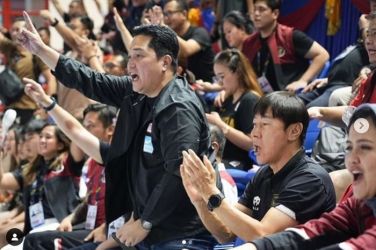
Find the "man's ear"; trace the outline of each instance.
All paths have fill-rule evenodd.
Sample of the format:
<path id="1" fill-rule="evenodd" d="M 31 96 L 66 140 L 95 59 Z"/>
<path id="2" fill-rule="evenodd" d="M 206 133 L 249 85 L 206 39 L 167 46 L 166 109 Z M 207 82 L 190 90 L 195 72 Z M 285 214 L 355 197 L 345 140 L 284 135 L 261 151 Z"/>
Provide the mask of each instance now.
<path id="1" fill-rule="evenodd" d="M 106 133 L 109 139 L 111 139 L 113 135 L 115 126 L 114 125 L 110 125 L 110 126 L 106 128 Z"/>
<path id="2" fill-rule="evenodd" d="M 280 14 L 280 10 L 276 9 L 272 11 L 274 15 L 276 18 L 277 20 Z"/>
<path id="3" fill-rule="evenodd" d="M 288 140 L 290 141 L 294 141 L 299 140 L 300 137 L 302 133 L 303 129 L 303 124 L 299 122 L 298 123 L 294 123 L 289 125 L 287 129 L 288 136 Z"/>
<path id="4" fill-rule="evenodd" d="M 167 55 L 163 56 L 163 58 L 162 63 L 163 71 L 166 71 L 168 68 L 172 63 L 172 57 L 170 55 Z"/>
<path id="5" fill-rule="evenodd" d="M 213 141 L 211 145 L 213 147 L 214 151 L 218 152 L 219 150 L 219 145 L 217 141 Z"/>

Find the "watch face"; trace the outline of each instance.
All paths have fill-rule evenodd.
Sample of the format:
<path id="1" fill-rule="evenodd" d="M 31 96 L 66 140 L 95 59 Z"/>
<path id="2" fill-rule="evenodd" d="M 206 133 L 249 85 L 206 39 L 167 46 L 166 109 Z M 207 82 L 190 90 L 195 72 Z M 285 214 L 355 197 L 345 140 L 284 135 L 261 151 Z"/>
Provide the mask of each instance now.
<path id="1" fill-rule="evenodd" d="M 209 198 L 208 203 L 208 209 L 211 211 L 213 211 L 213 209 L 219 207 L 224 197 L 222 193 L 218 193 L 220 194 L 211 195 Z"/>
<path id="2" fill-rule="evenodd" d="M 146 230 L 151 230 L 152 228 L 152 223 L 147 221 L 142 221 L 142 227 Z"/>

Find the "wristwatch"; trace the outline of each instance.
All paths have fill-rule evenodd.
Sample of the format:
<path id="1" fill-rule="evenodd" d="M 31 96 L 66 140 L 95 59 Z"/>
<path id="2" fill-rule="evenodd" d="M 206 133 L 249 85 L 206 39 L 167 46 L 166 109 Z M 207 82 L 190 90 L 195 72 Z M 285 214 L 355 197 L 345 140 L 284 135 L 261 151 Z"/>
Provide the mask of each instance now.
<path id="1" fill-rule="evenodd" d="M 141 220 L 141 224 L 142 228 L 148 231 L 150 231 L 152 228 L 152 223 L 148 221 L 144 220 Z"/>
<path id="2" fill-rule="evenodd" d="M 223 199 L 225 198 L 223 194 L 222 193 L 218 193 L 218 194 L 211 195 L 208 200 L 208 202 L 207 206 L 209 211 L 213 211 L 214 209 L 219 207 L 220 206 Z"/>

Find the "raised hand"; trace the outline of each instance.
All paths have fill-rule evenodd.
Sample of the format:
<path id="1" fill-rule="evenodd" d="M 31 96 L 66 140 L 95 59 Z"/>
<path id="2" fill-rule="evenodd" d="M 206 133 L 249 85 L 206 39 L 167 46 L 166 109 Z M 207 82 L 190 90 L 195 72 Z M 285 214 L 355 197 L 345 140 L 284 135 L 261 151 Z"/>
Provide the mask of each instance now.
<path id="1" fill-rule="evenodd" d="M 23 81 L 26 83 L 25 88 L 25 93 L 32 99 L 40 106 L 45 107 L 49 105 L 51 101 L 49 97 L 44 91 L 41 85 L 33 80 L 28 78 L 23 78 Z"/>
<path id="2" fill-rule="evenodd" d="M 30 18 L 28 14 L 24 11 L 23 13 L 26 24 L 26 29 L 22 29 L 17 35 L 16 38 L 19 44 L 20 44 L 33 54 L 37 54 L 41 49 L 45 45 L 41 39 Z"/>

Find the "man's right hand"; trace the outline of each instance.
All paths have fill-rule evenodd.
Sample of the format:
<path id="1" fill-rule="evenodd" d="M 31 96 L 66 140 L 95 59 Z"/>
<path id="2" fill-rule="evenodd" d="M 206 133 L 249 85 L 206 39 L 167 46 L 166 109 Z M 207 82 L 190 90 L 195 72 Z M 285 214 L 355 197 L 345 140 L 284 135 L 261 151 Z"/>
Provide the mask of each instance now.
<path id="1" fill-rule="evenodd" d="M 23 13 L 25 21 L 26 21 L 26 29 L 22 29 L 17 35 L 17 40 L 19 44 L 20 44 L 29 51 L 33 54 L 38 54 L 42 49 L 45 45 L 41 39 L 30 18 L 28 14 L 24 11 Z"/>
<path id="2" fill-rule="evenodd" d="M 33 80 L 28 78 L 23 78 L 23 80 L 25 83 L 26 84 L 25 89 L 25 93 L 35 102 L 42 107 L 46 107 L 50 105 L 52 101 L 51 101 L 50 97 L 46 94 L 40 84 L 37 83 Z"/>

